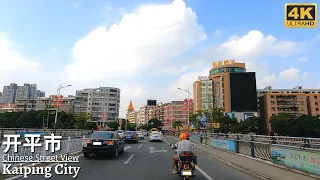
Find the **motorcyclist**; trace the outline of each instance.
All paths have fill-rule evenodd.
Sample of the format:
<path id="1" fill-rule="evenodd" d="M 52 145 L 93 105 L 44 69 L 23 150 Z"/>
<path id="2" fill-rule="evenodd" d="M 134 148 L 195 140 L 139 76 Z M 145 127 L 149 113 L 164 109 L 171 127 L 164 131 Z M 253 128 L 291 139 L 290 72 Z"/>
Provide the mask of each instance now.
<path id="1" fill-rule="evenodd" d="M 194 170 L 196 163 L 197 165 L 197 159 L 195 154 L 194 153 L 194 143 L 192 143 L 189 139 L 190 135 L 188 133 L 184 133 L 183 136 L 183 140 L 177 143 L 177 154 L 179 159 L 179 154 L 186 151 L 192 153 L 194 158 L 193 157 L 193 162 L 192 166 Z"/>
<path id="2" fill-rule="evenodd" d="M 172 158 L 173 169 L 173 173 L 177 173 L 178 168 L 177 167 L 177 161 L 179 161 L 179 158 L 177 150 L 178 144 L 180 142 L 183 140 L 184 140 L 184 133 L 181 133 L 179 137 L 180 141 L 177 142 L 172 148 L 172 149 L 176 149 L 175 150 L 174 154 Z"/>

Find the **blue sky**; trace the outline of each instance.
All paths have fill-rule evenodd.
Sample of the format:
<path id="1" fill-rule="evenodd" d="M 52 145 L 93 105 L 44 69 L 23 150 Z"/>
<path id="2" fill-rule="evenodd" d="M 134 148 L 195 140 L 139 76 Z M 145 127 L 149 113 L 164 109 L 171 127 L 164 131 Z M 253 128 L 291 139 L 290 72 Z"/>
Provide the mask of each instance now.
<path id="1" fill-rule="evenodd" d="M 248 71 L 257 71 L 257 83 L 260 88 L 269 85 L 281 88 L 291 87 L 301 85 L 310 88 L 316 88 L 320 85 L 318 68 L 320 64 L 319 53 L 320 33 L 319 28 L 309 29 L 289 29 L 284 27 L 284 5 L 288 1 L 278 0 L 261 1 L 243 0 L 184 0 L 186 7 L 182 4 L 171 6 L 172 12 L 167 11 L 170 7 L 156 8 L 163 4 L 172 4 L 169 0 L 148 1 L 144 0 L 97 0 L 93 1 L 77 0 L 73 1 L 63 0 L 48 1 L 34 0 L 25 1 L 9 0 L 1 1 L 0 12 L 0 31 L 4 40 L 0 43 L 0 52 L 5 51 L 8 56 L 0 55 L 0 62 L 8 65 L 0 67 L 1 71 L 7 74 L 0 79 L 1 86 L 11 82 L 22 83 L 37 83 L 39 87 L 52 95 L 59 83 L 72 83 L 74 87 L 64 92 L 73 95 L 75 89 L 96 86 L 117 86 L 123 89 L 123 110 L 131 98 L 136 107 L 144 104 L 147 98 L 154 98 L 163 101 L 181 99 L 185 96 L 173 89 L 177 86 L 185 88 L 192 87 L 192 82 L 200 75 L 206 74 L 213 61 L 234 58 L 239 61 L 248 63 Z M 110 27 L 120 23 L 119 29 L 115 28 L 111 32 Z M 270 40 L 266 36 L 275 37 L 277 41 Z M 240 39 L 249 33 L 248 39 Z M 137 14 L 136 19 L 128 14 Z M 293 0 L 289 2 L 309 2 Z M 154 20 L 146 19 L 153 16 Z M 123 17 L 127 17 L 123 22 Z"/>

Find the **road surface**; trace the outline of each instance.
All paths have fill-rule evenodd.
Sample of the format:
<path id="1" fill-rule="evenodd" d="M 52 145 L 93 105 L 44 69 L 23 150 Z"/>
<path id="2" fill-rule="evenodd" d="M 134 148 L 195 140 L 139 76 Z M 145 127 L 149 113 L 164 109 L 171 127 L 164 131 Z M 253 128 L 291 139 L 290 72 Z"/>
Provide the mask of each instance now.
<path id="1" fill-rule="evenodd" d="M 137 144 L 127 144 L 125 152 L 115 159 L 99 157 L 93 157 L 90 159 L 85 159 L 81 155 L 79 163 L 70 163 L 70 165 L 82 167 L 76 179 L 79 180 L 92 180 L 96 179 L 111 180 L 123 180 L 127 179 L 138 180 L 177 180 L 181 178 L 177 174 L 172 174 L 172 167 L 171 160 L 173 151 L 169 145 L 171 143 L 176 143 L 171 138 L 164 138 L 164 142 L 149 142 L 149 139 L 142 140 Z M 196 177 L 191 179 L 200 180 L 258 180 L 251 176 L 233 168 L 225 164 L 197 151 L 196 153 L 198 158 L 198 166 L 196 172 Z M 73 179 L 71 175 L 54 175 L 49 179 L 60 180 L 66 180 Z M 28 179 L 35 180 L 40 180 L 44 179 L 44 175 L 38 175 L 36 176 L 29 176 Z M 22 176 L 14 179 L 23 180 Z"/>

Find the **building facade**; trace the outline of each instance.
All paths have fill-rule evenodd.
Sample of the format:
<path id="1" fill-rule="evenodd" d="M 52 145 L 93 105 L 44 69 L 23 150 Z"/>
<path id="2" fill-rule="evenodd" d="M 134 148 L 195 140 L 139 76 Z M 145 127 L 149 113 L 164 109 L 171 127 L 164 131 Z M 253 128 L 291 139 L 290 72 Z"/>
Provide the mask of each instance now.
<path id="1" fill-rule="evenodd" d="M 277 115 L 280 113 L 289 113 L 295 116 L 308 115 L 317 116 L 315 117 L 320 117 L 319 105 L 320 103 L 320 89 L 303 89 L 302 85 L 291 89 L 274 89 L 270 86 L 263 89 L 258 89 L 257 92 L 259 112 L 260 116 L 265 118 L 269 129 L 271 129 L 269 121 L 272 115 Z"/>
<path id="2" fill-rule="evenodd" d="M 188 112 L 187 108 L 186 110 L 185 108 L 184 101 L 172 101 L 172 102 L 164 104 L 163 109 L 164 107 L 164 125 L 166 129 L 171 129 L 172 127 L 172 123 L 175 121 L 181 121 L 184 128 L 185 127 L 187 126 Z M 192 114 L 193 110 L 189 110 L 189 115 L 190 114 Z M 193 107 L 193 103 L 191 103 L 190 106 Z"/>
<path id="3" fill-rule="evenodd" d="M 55 102 L 55 95 L 51 95 L 48 97 L 39 97 L 35 104 L 35 110 L 43 110 L 52 111 L 56 111 L 56 107 L 54 106 Z M 71 95 L 67 96 L 69 97 L 64 97 L 63 96 L 61 105 L 58 110 L 59 112 L 63 112 L 71 114 L 74 114 L 74 110 L 75 96 Z M 23 100 L 22 103 L 21 105 L 23 105 Z"/>
<path id="4" fill-rule="evenodd" d="M 194 108 L 194 112 L 205 109 L 212 108 L 214 107 L 213 98 L 213 89 L 212 84 L 213 86 L 212 80 L 209 80 L 207 76 L 199 76 L 197 82 L 196 80 L 193 84 L 193 96 L 194 102 L 193 104 Z"/>
<path id="5" fill-rule="evenodd" d="M 8 86 L 4 86 L 3 89 L 2 95 L 0 99 L 1 99 L 1 103 L 13 103 L 17 101 L 23 100 L 27 101 L 28 100 L 34 101 L 37 100 L 38 97 L 45 97 L 45 92 L 37 89 L 37 85 L 35 84 L 28 84 L 26 83 L 22 86 L 18 86 L 17 84 L 13 83 L 12 83 Z"/>
<path id="6" fill-rule="evenodd" d="M 90 121 L 101 125 L 104 127 L 106 126 L 106 122 L 110 120 L 118 120 L 119 116 L 120 100 L 120 89 L 112 87 L 102 87 L 98 88 L 93 88 L 81 90 L 76 90 L 75 107 L 75 114 L 80 113 L 87 113 L 90 117 Z"/>
<path id="7" fill-rule="evenodd" d="M 130 101 L 126 115 L 126 120 L 130 123 L 136 123 L 137 119 L 137 112 L 135 112 L 132 102 L 133 101 Z"/>

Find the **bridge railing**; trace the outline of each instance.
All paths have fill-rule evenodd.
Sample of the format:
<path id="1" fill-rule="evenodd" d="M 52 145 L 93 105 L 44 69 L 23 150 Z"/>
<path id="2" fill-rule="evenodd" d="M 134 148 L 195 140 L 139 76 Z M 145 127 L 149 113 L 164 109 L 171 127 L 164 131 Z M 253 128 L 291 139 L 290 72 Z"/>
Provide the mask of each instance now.
<path id="1" fill-rule="evenodd" d="M 236 153 L 247 155 L 252 157 L 270 161 L 274 163 L 303 171 L 320 175 L 320 138 L 293 137 L 277 136 L 250 135 L 244 134 L 224 134 L 216 133 L 208 134 L 210 133 L 201 135 L 193 134 L 191 135 L 191 139 L 193 142 L 200 143 L 213 147 L 231 152 Z"/>
<path id="2" fill-rule="evenodd" d="M 18 151 L 14 153 L 14 147 L 12 146 L 9 150 L 9 151 L 5 153 L 4 151 L 6 147 L 7 146 L 1 145 L 0 151 L 1 163 L 0 173 L 4 169 L 2 168 L 5 164 L 9 164 L 13 166 L 19 166 L 34 163 L 40 163 L 40 161 L 44 161 L 47 159 L 40 159 L 41 160 L 37 162 L 41 156 L 44 157 L 54 156 L 59 155 L 57 156 L 78 152 L 82 150 L 85 136 L 81 138 L 72 139 L 70 136 L 67 140 L 62 140 L 60 144 L 60 148 L 61 147 L 59 151 L 51 152 L 51 148 L 48 149 L 50 150 L 46 150 L 45 145 L 42 141 L 42 146 L 36 147 L 35 146 L 34 152 L 31 152 L 31 147 L 24 146 L 20 145 L 18 145 Z M 25 157 L 29 158 L 26 160 L 16 159 L 14 158 L 19 158 L 17 157 L 27 158 Z M 3 162 L 4 159 L 8 160 L 10 162 Z M 30 161 L 30 159 L 32 160 L 34 161 Z"/>

